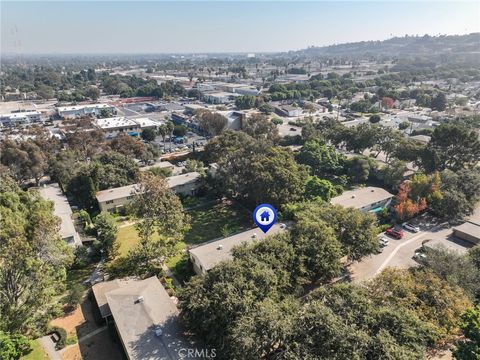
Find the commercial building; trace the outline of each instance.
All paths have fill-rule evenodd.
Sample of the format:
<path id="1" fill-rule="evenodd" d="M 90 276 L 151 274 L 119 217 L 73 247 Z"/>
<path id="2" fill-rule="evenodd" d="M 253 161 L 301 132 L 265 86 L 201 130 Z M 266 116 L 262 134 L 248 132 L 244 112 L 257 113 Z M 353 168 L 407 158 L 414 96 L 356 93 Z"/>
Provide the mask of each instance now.
<path id="1" fill-rule="evenodd" d="M 216 111 L 214 112 L 218 113 L 223 116 L 227 119 L 227 123 L 226 128 L 232 130 L 238 130 L 242 129 L 243 124 L 245 119 L 246 119 L 246 115 L 244 112 L 240 111 Z"/>
<path id="2" fill-rule="evenodd" d="M 25 112 L 17 112 L 5 114 L 0 114 L 0 123 L 2 126 L 11 127 L 17 126 L 28 125 L 34 123 L 38 123 L 42 121 L 42 116 L 40 112 L 36 111 L 27 111 Z"/>
<path id="3" fill-rule="evenodd" d="M 99 119 L 95 120 L 95 125 L 99 128 L 104 131 L 107 139 L 110 139 L 115 137 L 121 133 L 127 134 L 131 136 L 138 136 L 141 131 L 140 125 L 133 120 L 126 117 L 115 117 L 111 118 L 107 118 Z"/>
<path id="4" fill-rule="evenodd" d="M 187 339 L 178 321 L 179 311 L 171 298 L 156 276 L 142 280 L 116 280 L 94 284 L 92 290 L 94 297 L 102 318 L 108 323 L 114 323 L 116 329 L 126 356 L 130 360 L 163 360 L 182 359 L 186 354 L 186 349 L 194 348 L 195 344 Z"/>
<path id="5" fill-rule="evenodd" d="M 102 110 L 109 111 L 116 114 L 116 110 L 113 106 L 106 104 L 87 104 L 85 105 L 76 105 L 60 107 L 57 108 L 57 112 L 59 116 L 65 119 L 70 119 L 83 116 L 90 115 L 96 116 L 100 115 Z"/>
<path id="6" fill-rule="evenodd" d="M 57 183 L 51 183 L 53 184 L 46 185 L 39 188 L 39 192 L 44 199 L 54 202 L 54 215 L 61 219 L 59 234 L 70 246 L 80 246 L 82 243 L 80 236 L 76 230 L 74 224 L 72 217 L 72 211 L 66 197 Z"/>
<path id="7" fill-rule="evenodd" d="M 106 133 L 106 137 L 109 139 L 113 138 L 117 136 L 121 133 L 127 134 L 131 136 L 139 136 L 142 130 L 149 128 L 152 129 L 156 129 L 160 124 L 148 118 L 140 118 L 118 117 L 110 117 L 112 118 L 95 119 L 95 125 L 101 129 Z"/>
<path id="8" fill-rule="evenodd" d="M 235 100 L 236 97 L 242 96 L 242 95 L 234 93 L 222 92 L 211 92 L 207 93 L 203 93 L 203 100 L 206 102 L 214 104 L 224 104 L 229 103 Z"/>
<path id="9" fill-rule="evenodd" d="M 344 192 L 343 194 L 331 199 L 331 204 L 336 205 L 340 205 L 347 208 L 351 207 L 359 210 L 363 212 L 377 212 L 389 206 L 394 194 L 392 194 L 382 188 L 376 187 L 364 187 L 353 190 Z"/>
<path id="10" fill-rule="evenodd" d="M 285 230 L 285 224 L 276 224 L 268 231 L 267 235 L 257 228 L 250 230 L 225 238 L 209 242 L 190 249 L 189 254 L 194 270 L 197 274 L 204 274 L 221 262 L 232 260 L 232 250 L 234 247 L 244 243 L 250 244 L 263 239 L 268 235 L 276 234 Z"/>
<path id="11" fill-rule="evenodd" d="M 275 107 L 275 111 L 278 115 L 282 116 L 291 117 L 297 117 L 301 115 L 303 110 L 299 107 L 295 107 L 291 105 L 280 105 Z"/>
<path id="12" fill-rule="evenodd" d="M 134 184 L 121 187 L 103 190 L 96 193 L 96 197 L 101 211 L 108 211 L 113 212 L 121 209 L 131 201 L 138 190 L 138 184 Z M 201 175 L 197 172 L 193 172 L 169 177 L 168 176 L 167 181 L 170 189 L 177 194 L 187 196 L 195 195 L 202 184 Z"/>

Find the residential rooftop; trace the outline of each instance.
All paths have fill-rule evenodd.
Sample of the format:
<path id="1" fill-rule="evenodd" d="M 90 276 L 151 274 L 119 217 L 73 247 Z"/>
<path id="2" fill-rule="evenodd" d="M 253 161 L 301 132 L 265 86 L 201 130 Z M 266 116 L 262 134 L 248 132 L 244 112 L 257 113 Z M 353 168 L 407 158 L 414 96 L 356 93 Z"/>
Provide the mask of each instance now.
<path id="1" fill-rule="evenodd" d="M 376 187 L 364 187 L 353 190 L 347 191 L 340 195 L 331 199 L 331 204 L 344 206 L 345 207 L 351 207 L 359 209 L 371 204 L 382 201 L 387 200 L 393 197 L 393 194 L 390 193 L 382 188 Z"/>
<path id="2" fill-rule="evenodd" d="M 140 186 L 137 184 L 133 184 L 120 187 L 103 190 L 96 193 L 96 197 L 98 202 L 104 202 L 127 197 L 135 193 Z M 168 185 L 170 189 L 174 189 L 175 187 L 191 183 L 196 181 L 202 177 L 198 172 L 191 172 L 189 173 L 183 174 L 166 178 Z"/>
<path id="3" fill-rule="evenodd" d="M 96 193 L 96 197 L 98 202 L 104 202 L 122 198 L 124 198 L 131 195 L 135 193 L 138 186 L 137 184 L 131 184 L 133 185 L 128 185 L 120 187 L 103 190 Z"/>
<path id="4" fill-rule="evenodd" d="M 193 343 L 187 340 L 178 322 L 178 309 L 155 275 L 144 280 L 133 280 L 125 282 L 116 281 L 111 290 L 105 291 L 104 295 L 126 353 L 130 360 L 159 360 L 182 359 L 182 350 L 194 347 Z M 103 289 L 109 289 L 109 285 L 105 284 Z M 97 284 L 93 287 L 97 287 L 101 284 Z"/>
<path id="5" fill-rule="evenodd" d="M 184 174 L 168 177 L 166 179 L 168 183 L 168 184 L 171 189 L 177 187 L 175 186 L 179 186 L 191 183 L 191 182 L 195 182 L 201 178 L 201 174 L 197 172 L 191 172 L 189 173 Z"/>
<path id="6" fill-rule="evenodd" d="M 73 244 L 77 246 L 82 245 L 81 239 L 78 233 L 75 228 L 74 223 L 72 219 L 72 211 L 70 207 L 69 202 L 57 183 L 53 183 L 48 185 L 45 185 L 39 188 L 39 192 L 44 199 L 54 202 L 54 215 L 58 216 L 61 220 L 59 233 L 64 240 L 73 236 Z"/>
<path id="7" fill-rule="evenodd" d="M 273 235 L 285 231 L 285 227 L 280 224 L 274 224 L 267 234 L 263 233 L 259 228 L 251 229 L 229 237 L 209 242 L 190 249 L 189 251 L 195 258 L 198 266 L 201 266 L 203 270 L 208 271 L 217 265 L 221 262 L 233 259 L 231 251 L 235 247 L 245 242 L 249 244 L 262 239 L 270 235 Z"/>

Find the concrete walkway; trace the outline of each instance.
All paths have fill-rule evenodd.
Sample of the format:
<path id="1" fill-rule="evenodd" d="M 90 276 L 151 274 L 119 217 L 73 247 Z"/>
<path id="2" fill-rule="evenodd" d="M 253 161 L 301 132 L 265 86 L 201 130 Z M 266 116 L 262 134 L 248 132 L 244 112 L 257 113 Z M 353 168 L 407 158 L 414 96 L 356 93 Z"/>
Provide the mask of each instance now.
<path id="1" fill-rule="evenodd" d="M 176 278 L 172 272 L 168 267 L 167 265 L 163 264 L 162 263 L 162 268 L 165 273 L 168 277 L 172 278 L 172 281 L 175 287 L 179 288 L 183 287 L 182 286 L 178 280 Z"/>
<path id="2" fill-rule="evenodd" d="M 55 350 L 55 345 L 51 339 L 50 336 L 45 336 L 43 337 L 38 339 L 41 345 L 44 349 L 51 360 L 63 360 L 59 353 Z"/>

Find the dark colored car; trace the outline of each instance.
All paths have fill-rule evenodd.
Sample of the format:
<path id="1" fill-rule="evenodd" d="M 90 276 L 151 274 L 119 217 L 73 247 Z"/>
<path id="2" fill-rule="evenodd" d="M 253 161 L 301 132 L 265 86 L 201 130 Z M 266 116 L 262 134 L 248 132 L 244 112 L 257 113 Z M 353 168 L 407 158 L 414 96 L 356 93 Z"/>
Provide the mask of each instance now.
<path id="1" fill-rule="evenodd" d="M 401 239 L 404 235 L 403 230 L 394 228 L 395 227 L 391 227 L 391 228 L 386 229 L 385 233 L 388 235 L 397 239 Z"/>

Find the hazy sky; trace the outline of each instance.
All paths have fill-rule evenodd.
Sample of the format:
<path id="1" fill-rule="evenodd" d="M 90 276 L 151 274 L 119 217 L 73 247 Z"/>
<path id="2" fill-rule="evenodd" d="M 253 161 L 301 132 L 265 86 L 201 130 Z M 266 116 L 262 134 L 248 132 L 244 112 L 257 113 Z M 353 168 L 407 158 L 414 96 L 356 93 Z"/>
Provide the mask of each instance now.
<path id="1" fill-rule="evenodd" d="M 407 34 L 462 34 L 480 31 L 480 2 L 388 1 L 365 2 L 361 1 L 315 2 L 232 1 L 154 2 L 101 1 L 87 2 L 1 1 L 1 53 L 153 53 L 176 52 L 250 52 L 295 50 L 309 46 L 366 40 L 382 40 L 395 35 L 400 36 Z"/>

